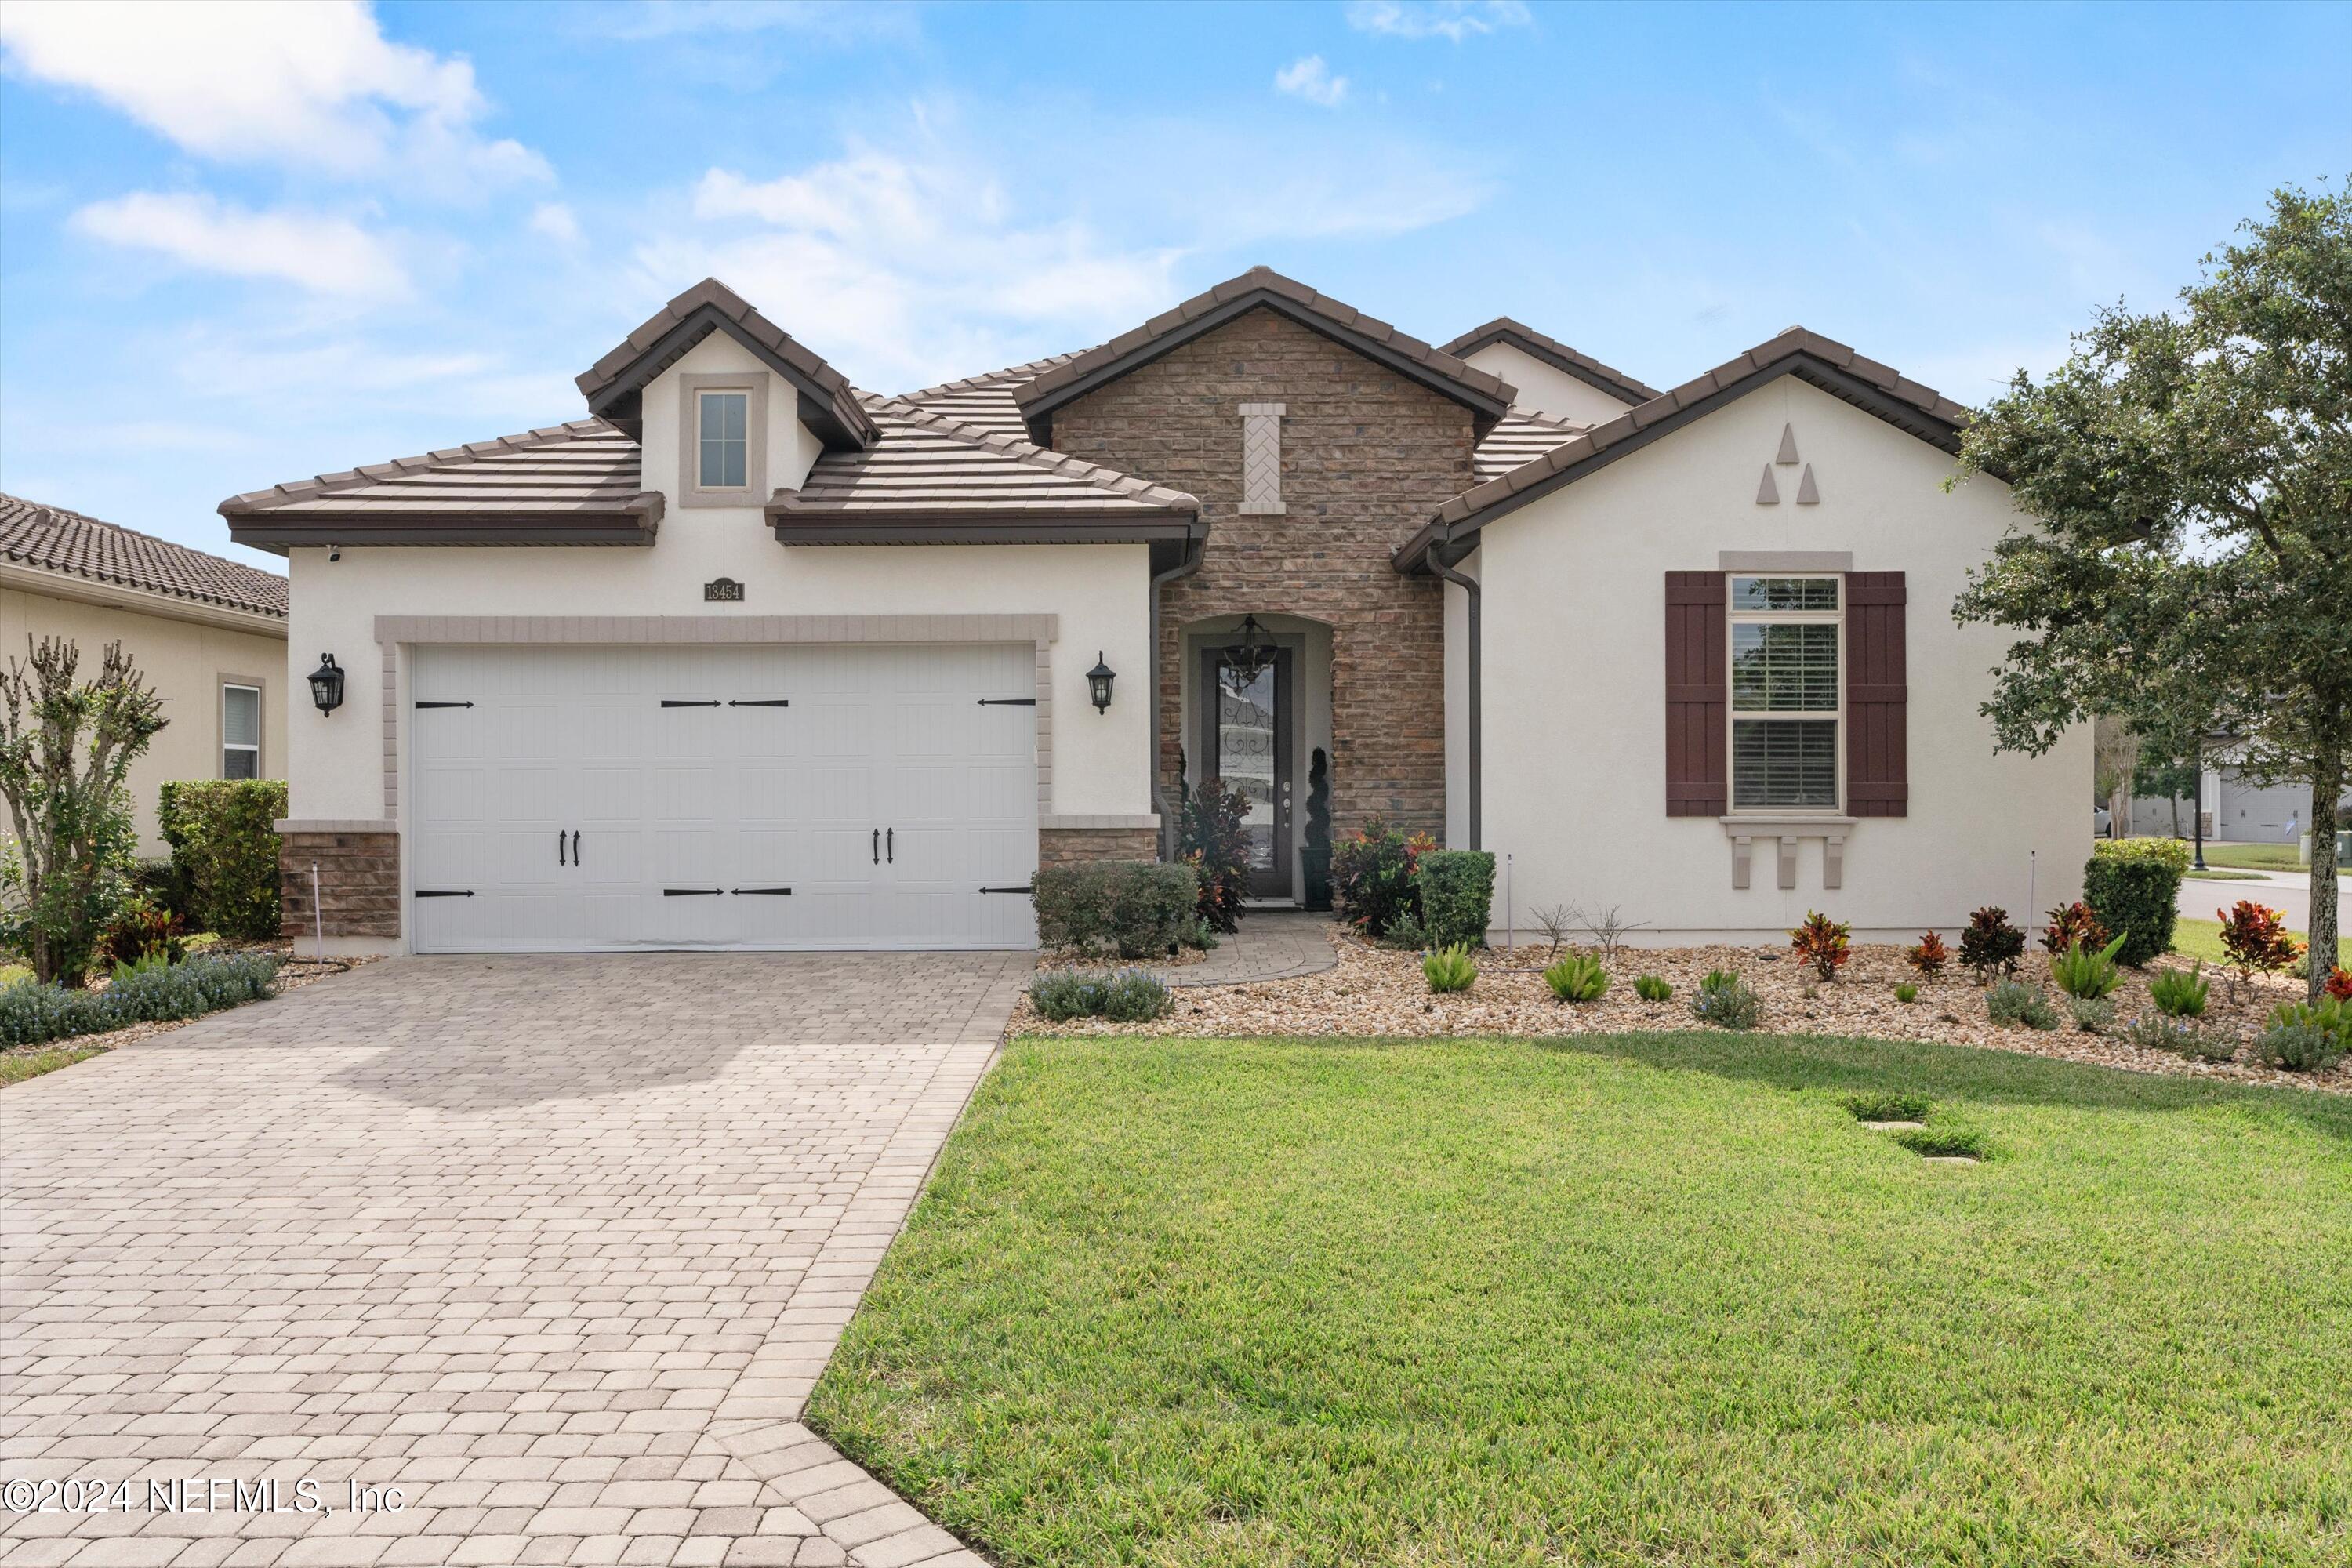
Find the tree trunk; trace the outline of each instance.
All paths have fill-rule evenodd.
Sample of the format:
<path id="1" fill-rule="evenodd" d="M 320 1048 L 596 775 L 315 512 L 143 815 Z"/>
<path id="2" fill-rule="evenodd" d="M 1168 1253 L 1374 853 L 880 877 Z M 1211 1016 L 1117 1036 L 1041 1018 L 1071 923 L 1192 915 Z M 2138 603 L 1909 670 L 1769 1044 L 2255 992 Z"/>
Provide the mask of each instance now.
<path id="1" fill-rule="evenodd" d="M 2181 831 L 2179 813 L 2180 797 L 2176 794 L 2171 796 L 2169 801 L 2172 825 L 2172 836 L 2176 840 L 2184 837 Z"/>
<path id="2" fill-rule="evenodd" d="M 2344 786 L 2344 742 L 2341 725 L 2330 726 L 2330 736 L 2315 757 L 2312 778 L 2313 799 L 2311 815 L 2312 851 L 2309 879 L 2309 928 L 2307 1001 L 2317 1002 L 2331 969 L 2339 963 L 2337 832 L 2339 824 L 2337 804 Z"/>

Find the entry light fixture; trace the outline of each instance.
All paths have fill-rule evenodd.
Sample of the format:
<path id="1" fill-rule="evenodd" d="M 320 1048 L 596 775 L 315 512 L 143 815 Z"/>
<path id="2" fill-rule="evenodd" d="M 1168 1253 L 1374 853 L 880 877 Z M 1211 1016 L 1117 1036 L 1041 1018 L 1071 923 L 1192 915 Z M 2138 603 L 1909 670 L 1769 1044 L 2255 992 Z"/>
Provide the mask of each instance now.
<path id="1" fill-rule="evenodd" d="M 1222 650 L 1222 660 L 1226 679 L 1237 695 L 1244 691 L 1275 663 L 1278 650 L 1275 638 L 1261 627 L 1253 614 L 1246 616 L 1237 634 L 1237 640 Z"/>
<path id="2" fill-rule="evenodd" d="M 1110 703 L 1115 673 L 1104 660 L 1103 651 L 1098 649 L 1097 663 L 1087 673 L 1092 701 L 1099 715 L 1106 711 Z"/>
<path id="3" fill-rule="evenodd" d="M 320 667 L 308 677 L 315 706 L 323 714 L 331 714 L 343 700 L 345 676 L 331 654 L 322 654 Z"/>

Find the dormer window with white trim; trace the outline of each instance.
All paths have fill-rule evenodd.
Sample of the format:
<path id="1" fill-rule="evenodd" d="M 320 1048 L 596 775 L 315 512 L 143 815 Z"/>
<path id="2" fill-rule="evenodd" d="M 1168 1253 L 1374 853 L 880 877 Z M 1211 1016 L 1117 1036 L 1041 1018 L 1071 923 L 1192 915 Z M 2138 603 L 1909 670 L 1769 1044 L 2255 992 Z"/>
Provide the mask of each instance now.
<path id="1" fill-rule="evenodd" d="M 705 507 L 757 505 L 765 500 L 765 447 L 767 433 L 767 374 L 688 374 L 680 377 L 680 504 Z"/>

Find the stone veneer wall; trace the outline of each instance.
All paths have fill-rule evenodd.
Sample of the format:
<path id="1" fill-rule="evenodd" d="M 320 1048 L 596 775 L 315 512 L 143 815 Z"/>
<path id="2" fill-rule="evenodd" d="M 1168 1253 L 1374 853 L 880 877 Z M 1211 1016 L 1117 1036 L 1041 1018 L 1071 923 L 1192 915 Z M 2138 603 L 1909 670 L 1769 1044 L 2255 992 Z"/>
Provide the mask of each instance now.
<path id="1" fill-rule="evenodd" d="M 1158 835 L 1150 828 L 1041 828 L 1039 834 L 1039 868 L 1049 868 L 1091 860 L 1130 860 L 1151 861 L 1158 859 Z"/>
<path id="2" fill-rule="evenodd" d="M 309 938 L 314 932 L 310 869 L 316 862 L 324 936 L 394 938 L 400 935 L 401 906 L 399 843 L 397 831 L 292 831 L 280 832 L 281 933 L 291 938 Z"/>
<path id="3" fill-rule="evenodd" d="M 1176 666 L 1185 625 L 1217 616 L 1273 612 L 1314 618 L 1333 628 L 1333 812 L 1335 834 L 1349 832 L 1375 813 L 1408 830 L 1444 834 L 1444 807 L 1443 603 L 1438 581 L 1396 574 L 1389 557 L 1438 506 L 1473 483 L 1474 424 L 1469 410 L 1267 309 L 1254 310 L 1056 411 L 1052 434 L 1055 448 L 1195 494 L 1211 526 L 1201 570 L 1165 587 L 1158 673 L 1161 778 L 1173 778 L 1183 737 Z M 1243 515 L 1243 403 L 1281 402 L 1282 515 Z"/>

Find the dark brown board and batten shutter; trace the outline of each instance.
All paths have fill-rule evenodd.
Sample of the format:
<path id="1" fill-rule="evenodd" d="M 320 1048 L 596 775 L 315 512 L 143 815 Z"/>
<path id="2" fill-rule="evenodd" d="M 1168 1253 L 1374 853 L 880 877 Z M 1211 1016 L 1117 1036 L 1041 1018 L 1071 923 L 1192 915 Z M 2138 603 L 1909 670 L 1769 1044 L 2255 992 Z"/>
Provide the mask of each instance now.
<path id="1" fill-rule="evenodd" d="M 1728 811 L 1727 579 L 1721 572 L 1670 572 L 1665 574 L 1665 721 L 1666 816 L 1720 816 Z"/>
<path id="2" fill-rule="evenodd" d="M 1906 657 L 1906 579 L 1901 571 L 1846 574 L 1846 814 L 1856 817 L 1907 816 L 1907 695 Z"/>

